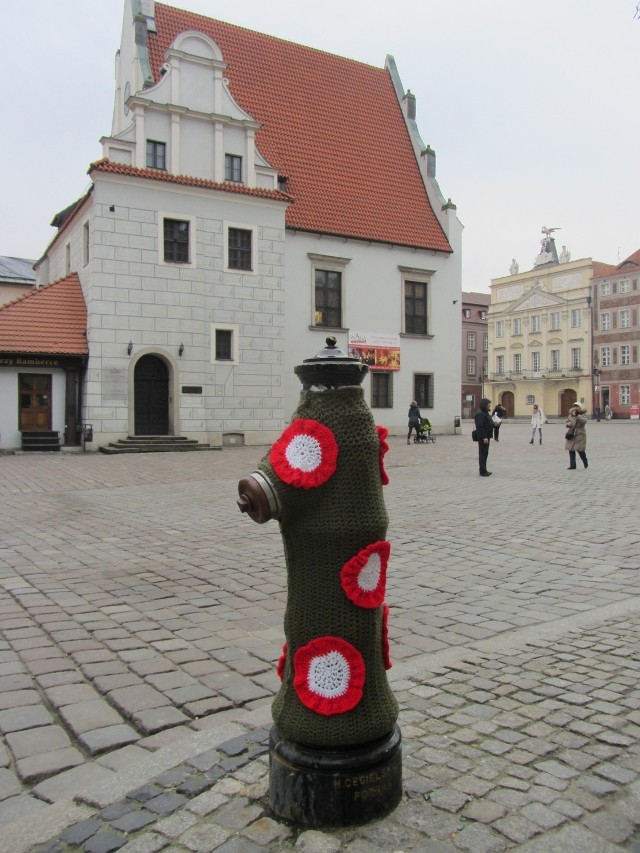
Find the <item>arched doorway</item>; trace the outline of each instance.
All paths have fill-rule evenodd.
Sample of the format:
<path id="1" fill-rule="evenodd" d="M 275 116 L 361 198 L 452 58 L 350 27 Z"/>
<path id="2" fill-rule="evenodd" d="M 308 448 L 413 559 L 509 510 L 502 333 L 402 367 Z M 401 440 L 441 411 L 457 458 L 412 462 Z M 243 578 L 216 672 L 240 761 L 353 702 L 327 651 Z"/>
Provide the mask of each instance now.
<path id="1" fill-rule="evenodd" d="M 169 378 L 167 364 L 159 357 L 152 355 L 144 355 L 136 363 L 134 371 L 134 429 L 135 435 L 167 435 L 169 431 Z"/>
<path id="2" fill-rule="evenodd" d="M 572 389 L 566 389 L 562 391 L 560 399 L 560 416 L 565 417 L 567 416 L 571 407 L 577 401 L 577 393 Z"/>
<path id="3" fill-rule="evenodd" d="M 501 404 L 506 411 L 506 418 L 513 418 L 514 414 L 514 396 L 513 392 L 507 391 L 503 393 L 501 399 Z"/>

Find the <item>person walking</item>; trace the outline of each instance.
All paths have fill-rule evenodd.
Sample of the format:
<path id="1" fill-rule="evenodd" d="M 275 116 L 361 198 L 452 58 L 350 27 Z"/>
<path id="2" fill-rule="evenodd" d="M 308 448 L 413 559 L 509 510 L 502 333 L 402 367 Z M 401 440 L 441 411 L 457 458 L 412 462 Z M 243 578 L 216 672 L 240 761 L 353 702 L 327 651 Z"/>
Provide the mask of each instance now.
<path id="1" fill-rule="evenodd" d="M 542 426 L 544 422 L 544 414 L 537 404 L 534 404 L 532 412 L 531 423 L 532 430 L 530 442 L 529 442 L 532 446 L 534 443 L 535 435 L 537 430 L 539 434 L 539 444 L 542 445 Z"/>
<path id="2" fill-rule="evenodd" d="M 419 439 L 419 435 L 421 419 L 420 411 L 417 403 L 415 400 L 411 402 L 408 413 L 408 427 L 407 444 L 411 445 L 411 436 L 412 430 L 415 430 L 416 440 L 417 442 Z"/>
<path id="3" fill-rule="evenodd" d="M 576 470 L 576 453 L 579 456 L 585 469 L 588 468 L 588 461 L 586 453 L 586 429 L 587 419 L 584 414 L 588 411 L 577 402 L 572 405 L 569 411 L 566 423 L 565 448 L 569 453 L 569 465 L 567 470 Z"/>
<path id="4" fill-rule="evenodd" d="M 499 441 L 499 433 L 502 421 L 506 417 L 507 413 L 506 409 L 499 403 L 494 408 L 492 414 L 493 424 L 494 422 L 493 431 L 493 437 L 495 441 Z"/>
<path id="5" fill-rule="evenodd" d="M 487 398 L 483 398 L 480 403 L 480 408 L 476 411 L 474 419 L 478 446 L 479 464 L 479 470 L 480 476 L 491 476 L 491 472 L 487 471 L 487 463 L 490 441 L 493 434 L 493 429 L 494 425 L 490 412 L 491 401 Z"/>

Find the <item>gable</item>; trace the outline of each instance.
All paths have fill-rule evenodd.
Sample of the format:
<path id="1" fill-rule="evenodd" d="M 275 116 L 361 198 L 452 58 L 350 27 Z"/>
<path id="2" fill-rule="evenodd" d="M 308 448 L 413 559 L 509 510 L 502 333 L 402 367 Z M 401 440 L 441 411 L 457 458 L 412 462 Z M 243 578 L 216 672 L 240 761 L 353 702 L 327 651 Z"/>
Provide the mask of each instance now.
<path id="1" fill-rule="evenodd" d="M 350 60 L 156 3 L 155 8 L 155 32 L 148 32 L 148 52 L 154 81 L 160 81 L 165 54 L 184 31 L 201 32 L 221 49 L 230 93 L 239 106 L 260 124 L 255 143 L 267 161 L 287 178 L 287 192 L 295 199 L 285 218 L 289 228 L 440 251 L 451 252 L 450 244 L 431 206 L 389 72 Z"/>
<path id="2" fill-rule="evenodd" d="M 518 311 L 527 311 L 537 309 L 542 309 L 552 307 L 557 307 L 564 304 L 564 300 L 550 294 L 546 291 L 535 285 L 534 284 L 510 309 L 510 313 Z"/>

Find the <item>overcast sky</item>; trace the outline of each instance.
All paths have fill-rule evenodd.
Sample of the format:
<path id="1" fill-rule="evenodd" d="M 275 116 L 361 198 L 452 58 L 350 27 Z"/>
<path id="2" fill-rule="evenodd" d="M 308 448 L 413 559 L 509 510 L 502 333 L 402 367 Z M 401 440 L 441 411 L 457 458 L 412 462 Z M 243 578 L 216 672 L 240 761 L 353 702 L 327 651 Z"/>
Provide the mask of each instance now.
<path id="1" fill-rule="evenodd" d="M 173 5 L 380 67 L 389 53 L 394 56 L 404 86 L 417 96 L 417 122 L 424 142 L 437 151 L 437 178 L 444 196 L 452 198 L 463 226 L 463 291 L 487 291 L 492 278 L 507 275 L 512 256 L 523 271 L 530 269 L 539 250 L 542 226 L 562 228 L 555 234 L 558 251 L 564 243 L 574 259 L 588 257 L 615 264 L 640 247 L 639 185 L 640 179 L 638 86 L 640 55 L 640 7 L 638 0 L 333 0 L 239 0 L 225 4 L 211 0 L 174 0 Z M 0 255 L 38 258 L 54 235 L 51 218 L 88 189 L 87 165 L 101 156 L 100 137 L 110 134 L 113 104 L 114 57 L 120 38 L 124 0 L 0 0 L 3 41 L 0 62 L 3 125 L 0 134 Z"/>

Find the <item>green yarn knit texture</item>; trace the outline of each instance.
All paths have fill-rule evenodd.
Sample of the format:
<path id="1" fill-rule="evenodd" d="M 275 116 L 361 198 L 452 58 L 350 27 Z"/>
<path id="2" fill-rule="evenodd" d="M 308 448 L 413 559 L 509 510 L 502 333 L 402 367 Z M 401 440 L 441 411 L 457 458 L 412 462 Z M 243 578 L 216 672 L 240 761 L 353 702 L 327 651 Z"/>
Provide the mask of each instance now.
<path id="1" fill-rule="evenodd" d="M 361 388 L 349 386 L 320 392 L 303 391 L 293 419 L 314 419 L 333 431 L 339 448 L 336 472 L 322 485 L 308 489 L 293 487 L 283 482 L 271 467 L 268 453 L 257 466 L 275 487 L 282 508 L 280 523 L 287 567 L 288 595 L 284 626 L 288 652 L 281 687 L 273 702 L 272 713 L 279 734 L 289 741 L 314 748 L 355 747 L 384 737 L 392 730 L 398 715 L 398 704 L 388 684 L 382 649 L 382 606 L 364 609 L 350 601 L 341 585 L 340 573 L 345 563 L 369 545 L 386 539 L 388 516 L 383 498 L 380 474 L 378 433 Z M 362 699 L 352 710 L 327 716 L 310 710 L 300 700 L 293 686 L 293 658 L 297 649 L 323 636 L 335 636 L 347 641 L 359 651 L 365 661 L 366 673 Z"/>

